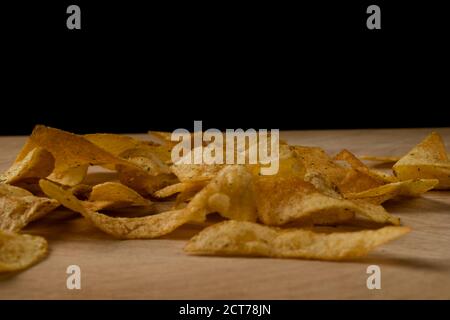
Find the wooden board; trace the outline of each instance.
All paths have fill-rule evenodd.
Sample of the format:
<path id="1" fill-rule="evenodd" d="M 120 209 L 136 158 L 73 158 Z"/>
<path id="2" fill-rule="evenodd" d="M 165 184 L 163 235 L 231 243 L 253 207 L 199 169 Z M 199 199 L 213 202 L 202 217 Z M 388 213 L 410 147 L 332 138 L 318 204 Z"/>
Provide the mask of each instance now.
<path id="1" fill-rule="evenodd" d="M 184 227 L 164 239 L 120 241 L 113 239 L 92 227 L 84 219 L 63 217 L 56 212 L 45 220 L 34 224 L 25 231 L 45 236 L 49 240 L 50 250 L 48 258 L 30 269 L 18 274 L 0 278 L 0 299 L 7 299 L 345 299 L 426 299 L 431 298 L 450 299 L 450 192 L 431 192 L 423 197 L 404 201 L 395 201 L 386 206 L 389 211 L 401 217 L 404 224 L 413 228 L 412 233 L 392 243 L 381 247 L 368 257 L 357 262 L 328 262 L 255 258 L 201 257 L 185 255 L 182 249 L 187 239 L 198 231 L 198 227 Z M 320 146 L 332 154 L 346 147 L 357 154 L 384 155 L 402 155 L 423 138 L 431 129 L 363 130 L 283 132 L 282 136 L 290 143 Z M 0 170 L 9 166 L 25 140 L 25 137 L 0 137 Z M 80 265 L 82 273 L 82 290 L 68 290 L 66 286 L 66 268 L 71 264 Z M 368 290 L 366 286 L 366 268 L 373 263 L 380 266 L 382 277 L 382 290 Z M 450 128 L 436 130 L 450 143 Z"/>

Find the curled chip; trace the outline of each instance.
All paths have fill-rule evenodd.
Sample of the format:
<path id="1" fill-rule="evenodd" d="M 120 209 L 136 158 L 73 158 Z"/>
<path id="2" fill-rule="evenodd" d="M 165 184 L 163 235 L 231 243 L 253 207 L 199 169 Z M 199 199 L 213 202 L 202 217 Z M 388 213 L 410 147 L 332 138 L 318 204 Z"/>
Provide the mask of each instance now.
<path id="1" fill-rule="evenodd" d="M 147 207 L 152 205 L 151 201 L 142 197 L 142 196 L 135 191 L 120 183 L 116 182 L 106 182 L 93 187 L 89 197 L 89 201 L 94 202 L 97 210 L 104 209 L 114 209 L 135 206 L 143 206 Z"/>
<path id="2" fill-rule="evenodd" d="M 353 154 L 347 150 L 343 149 L 340 153 L 335 156 L 334 160 L 341 160 L 345 161 L 350 164 L 351 167 L 355 170 L 367 175 L 380 183 L 389 183 L 398 181 L 395 177 L 373 169 L 368 168 L 366 165 Z"/>
<path id="3" fill-rule="evenodd" d="M 402 157 L 390 156 L 377 156 L 365 155 L 358 157 L 363 160 L 378 162 L 383 163 L 393 163 L 398 161 Z"/>
<path id="4" fill-rule="evenodd" d="M 216 165 L 198 164 L 175 164 L 170 167 L 170 169 L 181 182 L 185 182 L 202 181 L 211 179 L 215 177 L 219 171 L 223 169 L 226 166 L 217 164 Z"/>
<path id="5" fill-rule="evenodd" d="M 322 175 L 324 180 L 328 184 L 336 187 L 340 194 L 344 194 L 348 192 L 359 192 L 385 184 L 379 179 L 372 177 L 365 172 L 358 171 L 353 168 L 347 168 L 340 165 L 333 161 L 321 148 L 313 147 L 308 147 L 296 146 L 293 148 L 303 162 L 306 169 L 306 174 L 316 176 Z"/>
<path id="6" fill-rule="evenodd" d="M 429 135 L 396 163 L 393 167 L 394 173 L 400 180 L 421 179 L 439 179 L 439 184 L 434 188 L 439 189 L 450 189 L 450 162 L 443 142 L 441 136 L 437 133 L 434 132 Z"/>
<path id="7" fill-rule="evenodd" d="M 256 221 L 257 217 L 257 213 L 255 199 L 255 193 L 253 180 L 253 176 L 244 166 L 235 165 L 228 166 L 221 170 L 213 180 L 197 194 L 194 197 L 186 208 L 198 220 L 203 221 L 208 213 L 217 212 L 224 217 L 229 219 L 249 221 Z"/>
<path id="8" fill-rule="evenodd" d="M 256 183 L 256 202 L 259 218 L 265 225 L 281 225 L 293 222 L 304 224 L 333 224 L 344 223 L 357 218 L 363 218 L 379 224 L 391 224 L 398 225 L 400 220 L 386 212 L 382 206 L 374 205 L 367 203 L 350 201 L 336 198 L 319 193 L 315 187 L 299 178 L 293 177 L 288 178 L 272 176 L 259 177 Z"/>
<path id="9" fill-rule="evenodd" d="M 196 193 L 202 189 L 209 181 L 210 180 L 201 180 L 199 181 L 182 182 L 174 184 L 173 184 L 166 187 L 155 192 L 153 195 L 154 196 L 158 198 L 166 198 L 178 193 Z"/>
<path id="10" fill-rule="evenodd" d="M 0 230 L 0 272 L 12 272 L 22 270 L 32 265 L 45 256 L 47 249 L 47 242 L 44 238 L 37 236 L 18 234 L 12 232 Z"/>
<path id="11" fill-rule="evenodd" d="M 51 153 L 44 149 L 39 147 L 37 147 L 28 152 L 23 159 L 14 163 L 7 171 L 0 176 L 0 183 L 7 183 L 11 184 L 27 179 L 37 179 L 44 178 L 51 174 L 54 168 L 55 160 Z"/>
<path id="12" fill-rule="evenodd" d="M 415 197 L 420 195 L 434 188 L 439 182 L 437 179 L 416 179 L 412 180 L 409 180 L 391 183 L 378 187 L 357 193 L 348 193 L 344 196 L 348 199 L 361 199 L 369 202 L 375 204 L 380 204 L 384 202 L 397 196 L 402 196 Z"/>
<path id="13" fill-rule="evenodd" d="M 88 202 L 79 200 L 68 190 L 48 180 L 41 180 L 40 185 L 42 189 L 48 196 L 57 200 L 64 206 L 72 210 L 81 214 L 90 221 L 98 228 L 106 233 L 118 238 L 129 239 L 155 238 L 169 233 L 189 221 L 191 217 L 189 211 L 179 210 L 169 211 L 149 216 L 129 218 L 121 217 L 111 217 L 95 211 L 95 205 Z"/>
<path id="14" fill-rule="evenodd" d="M 296 258 L 326 260 L 338 260 L 359 258 L 366 255 L 377 246 L 397 238 L 409 232 L 410 228 L 389 226 L 376 230 L 367 230 L 355 232 L 329 233 L 317 233 L 310 230 L 296 229 L 282 229 L 260 225 L 255 223 L 234 221 L 225 221 L 208 227 L 192 238 L 185 247 L 185 251 L 192 254 L 211 255 L 229 255 L 262 256 L 282 258 Z"/>
<path id="15" fill-rule="evenodd" d="M 83 136 L 91 142 L 115 156 L 124 157 L 124 153 L 129 152 L 133 153 L 140 152 L 140 156 L 144 152 L 148 154 L 152 157 L 156 156 L 163 162 L 170 162 L 171 158 L 171 148 L 166 146 L 156 145 L 150 141 L 143 141 L 127 136 L 115 134 L 88 134 Z M 114 170 L 114 166 L 110 166 L 110 170 Z"/>
<path id="16" fill-rule="evenodd" d="M 30 222 L 38 219 L 42 217 L 60 205 L 56 200 L 52 199 L 34 196 L 26 190 L 11 186 L 2 184 L 0 184 L 0 230 L 19 231 Z"/>
<path id="17" fill-rule="evenodd" d="M 44 148 L 52 154 L 55 159 L 55 168 L 49 179 L 67 185 L 74 185 L 80 183 L 86 174 L 87 166 L 92 165 L 117 164 L 131 165 L 126 161 L 111 154 L 81 136 L 80 136 L 58 129 L 37 125 L 33 131 L 28 141 L 21 151 L 16 159 L 16 162 L 21 161 L 30 151 L 36 147 L 40 147 Z"/>
<path id="18" fill-rule="evenodd" d="M 142 194 L 152 194 L 156 191 L 168 185 L 178 182 L 178 180 L 172 173 L 169 167 L 166 163 L 168 160 L 166 159 L 167 155 L 158 153 L 153 146 L 141 146 L 141 147 L 130 149 L 121 153 L 120 156 L 139 168 L 139 171 L 134 168 L 127 165 L 119 165 L 116 167 L 118 172 L 119 178 L 121 182 Z"/>

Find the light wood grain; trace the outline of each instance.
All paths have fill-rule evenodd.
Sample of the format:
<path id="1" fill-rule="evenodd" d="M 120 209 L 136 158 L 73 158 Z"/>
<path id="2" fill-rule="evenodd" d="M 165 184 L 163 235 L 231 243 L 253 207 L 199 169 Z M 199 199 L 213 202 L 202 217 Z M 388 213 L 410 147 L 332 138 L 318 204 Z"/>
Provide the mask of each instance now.
<path id="1" fill-rule="evenodd" d="M 392 213 L 400 216 L 404 224 L 412 227 L 413 231 L 403 238 L 381 247 L 368 257 L 356 262 L 328 262 L 255 258 L 204 257 L 187 256 L 182 249 L 187 239 L 199 230 L 198 226 L 187 226 L 162 239 L 148 240 L 116 240 L 95 229 L 85 220 L 61 211 L 55 212 L 45 220 L 34 223 L 25 231 L 45 236 L 49 240 L 50 252 L 46 260 L 19 274 L 0 278 L 0 298 L 7 299 L 275 299 L 450 299 L 450 192 L 431 192 L 420 198 L 389 203 L 386 208 Z M 321 146 L 332 154 L 345 147 L 357 154 L 384 155 L 402 155 L 423 138 L 432 129 L 397 129 L 393 130 L 356 130 L 284 132 L 282 136 L 290 143 Z M 0 170 L 7 168 L 24 142 L 26 137 L 0 137 Z M 82 272 L 82 290 L 66 290 L 66 267 L 72 264 L 80 265 Z M 368 290 L 366 286 L 366 267 L 372 264 L 380 265 L 382 274 L 382 290 Z M 450 129 L 438 129 L 446 141 L 450 142 Z"/>

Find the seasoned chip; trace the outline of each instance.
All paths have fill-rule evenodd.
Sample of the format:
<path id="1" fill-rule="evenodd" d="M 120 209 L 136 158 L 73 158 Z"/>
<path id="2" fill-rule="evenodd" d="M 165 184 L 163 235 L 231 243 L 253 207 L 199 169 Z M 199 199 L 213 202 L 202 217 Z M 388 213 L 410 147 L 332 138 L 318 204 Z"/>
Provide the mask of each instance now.
<path id="1" fill-rule="evenodd" d="M 56 200 L 47 198 L 33 196 L 32 194 L 25 190 L 12 186 L 0 184 L 0 229 L 10 231 L 19 231 L 30 222 L 38 219 L 42 217 L 60 205 Z"/>
<path id="2" fill-rule="evenodd" d="M 196 181 L 182 182 L 170 185 L 166 187 L 155 192 L 153 195 L 158 198 L 166 198 L 178 193 L 189 193 L 193 192 L 195 193 L 201 190 L 209 181 L 209 180 L 200 181 Z"/>
<path id="3" fill-rule="evenodd" d="M 365 174 L 381 184 L 395 182 L 399 181 L 396 177 L 389 175 L 380 171 L 375 170 L 368 167 L 352 153 L 345 149 L 335 156 L 334 160 L 341 160 L 345 161 L 350 164 L 353 169 L 362 173 Z"/>
<path id="4" fill-rule="evenodd" d="M 281 225 L 293 222 L 305 224 L 341 224 L 356 218 L 361 217 L 380 224 L 392 224 L 397 225 L 400 223 L 399 219 L 386 212 L 382 206 L 374 205 L 335 198 L 319 193 L 317 189 L 310 184 L 297 177 L 284 178 L 284 177 L 269 176 L 267 177 L 260 177 L 256 182 L 256 203 L 258 211 L 258 217 L 265 225 Z"/>
<path id="5" fill-rule="evenodd" d="M 118 238 L 129 239 L 140 239 L 160 237 L 171 232 L 180 226 L 188 222 L 191 218 L 190 212 L 185 210 L 177 210 L 169 211 L 149 216 L 129 218 L 121 217 L 111 217 L 95 211 L 95 205 L 78 199 L 69 191 L 48 180 L 41 180 L 40 185 L 43 191 L 50 197 L 57 200 L 66 207 L 81 214 L 90 221 L 98 228 L 106 233 Z"/>
<path id="6" fill-rule="evenodd" d="M 166 163 L 168 161 L 167 158 L 171 154 L 161 150 L 157 151 L 151 146 L 143 146 L 138 148 L 130 149 L 122 153 L 121 156 L 129 162 L 141 169 L 137 171 L 135 168 L 127 165 L 118 165 L 117 169 L 120 181 L 124 184 L 128 186 L 142 194 L 152 194 L 159 189 L 178 182 L 178 179 L 172 173 L 169 167 Z"/>
<path id="7" fill-rule="evenodd" d="M 8 197 L 12 196 L 19 197 L 32 196 L 33 194 L 27 190 L 24 189 L 16 186 L 14 186 L 7 184 L 1 184 L 0 182 L 0 197 L 4 197 L 4 196 Z"/>
<path id="8" fill-rule="evenodd" d="M 342 260 L 363 257 L 376 247 L 387 242 L 395 239 L 409 232 L 410 228 L 389 226 L 376 230 L 368 230 L 353 232 L 331 233 L 318 233 L 310 230 L 296 229 L 282 229 L 260 225 L 255 223 L 238 221 L 225 221 L 208 227 L 192 238 L 185 247 L 185 251 L 192 254 L 213 255 L 231 255 L 262 256 L 282 258 L 294 258 L 328 260 Z"/>
<path id="9" fill-rule="evenodd" d="M 89 197 L 89 201 L 94 202 L 97 210 L 104 209 L 114 209 L 133 206 L 151 206 L 152 202 L 149 200 L 144 198 L 139 194 L 135 191 L 120 183 L 116 182 L 106 182 L 93 187 Z"/>
<path id="10" fill-rule="evenodd" d="M 390 156 L 377 156 L 363 155 L 359 157 L 362 160 L 372 161 L 376 162 L 385 163 L 393 163 L 398 161 L 402 157 Z"/>
<path id="11" fill-rule="evenodd" d="M 400 180 L 421 179 L 439 179 L 439 184 L 434 188 L 439 189 L 450 189 L 450 162 L 448 158 L 444 144 L 441 137 L 438 133 L 433 132 L 429 135 L 406 155 L 399 160 L 393 167 L 394 173 Z"/>
<path id="12" fill-rule="evenodd" d="M 439 182 L 437 179 L 416 179 L 412 180 L 409 180 L 391 183 L 378 187 L 357 193 L 348 193 L 344 196 L 348 199 L 361 199 L 369 202 L 375 204 L 380 204 L 384 202 L 397 196 L 404 196 L 415 197 L 420 195 L 434 188 Z"/>
<path id="13" fill-rule="evenodd" d="M 44 149 L 39 147 L 33 149 L 28 153 L 25 156 L 22 160 L 16 162 L 4 173 L 0 177 L 0 183 L 7 183 L 12 184 L 25 179 L 36 178 L 36 179 L 43 178 L 47 177 L 53 170 L 55 161 L 51 153 Z"/>
<path id="14" fill-rule="evenodd" d="M 256 221 L 257 217 L 253 176 L 244 166 L 235 165 L 226 167 L 218 173 L 216 177 L 194 197 L 185 210 L 190 211 L 195 217 L 201 221 L 205 219 L 206 215 L 213 212 L 218 212 L 224 217 L 235 220 Z"/>
<path id="15" fill-rule="evenodd" d="M 47 251 L 47 242 L 43 237 L 21 234 L 17 234 L 12 232 L 0 230 L 0 272 L 12 272 L 22 270 L 29 267 L 44 257 Z"/>
<path id="16" fill-rule="evenodd" d="M 21 161 L 28 153 L 28 152 L 36 147 L 42 147 L 51 153 L 55 159 L 55 168 L 49 179 L 67 185 L 74 185 L 80 183 L 85 176 L 88 165 L 119 164 L 129 165 L 126 161 L 111 154 L 81 136 L 57 129 L 38 125 L 33 131 L 28 141 L 16 159 L 16 162 Z"/>

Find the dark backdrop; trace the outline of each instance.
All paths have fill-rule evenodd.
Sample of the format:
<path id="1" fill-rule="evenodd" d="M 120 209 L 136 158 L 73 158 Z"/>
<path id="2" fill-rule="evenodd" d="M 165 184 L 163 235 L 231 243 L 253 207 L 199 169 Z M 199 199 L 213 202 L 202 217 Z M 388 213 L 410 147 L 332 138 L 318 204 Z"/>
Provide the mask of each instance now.
<path id="1" fill-rule="evenodd" d="M 204 120 L 204 127 L 229 128 L 241 127 L 295 129 L 390 127 L 436 127 L 449 125 L 448 96 L 449 53 L 446 11 L 442 1 L 359 1 L 317 1 L 313 3 L 249 2 L 168 2 L 144 5 L 139 1 L 40 1 L 18 1 L 2 6 L 2 69 L 1 134 L 28 134 L 36 123 L 40 123 L 78 132 L 142 132 L 148 130 L 170 130 L 181 127 L 192 128 L 194 120 Z M 378 4 L 382 11 L 382 29 L 369 31 L 365 28 L 366 9 L 369 4 Z M 82 29 L 69 31 L 66 27 L 66 6 L 77 3 L 81 7 Z"/>

